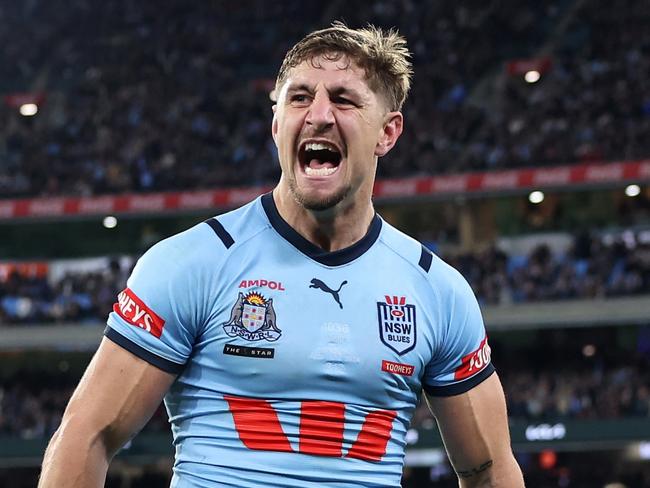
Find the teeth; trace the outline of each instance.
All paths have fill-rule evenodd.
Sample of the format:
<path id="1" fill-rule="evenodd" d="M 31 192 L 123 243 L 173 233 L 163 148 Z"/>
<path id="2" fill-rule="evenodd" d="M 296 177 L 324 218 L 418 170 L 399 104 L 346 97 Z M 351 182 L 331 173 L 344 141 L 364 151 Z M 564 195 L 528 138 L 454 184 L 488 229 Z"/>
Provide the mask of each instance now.
<path id="1" fill-rule="evenodd" d="M 324 167 L 322 168 L 315 169 L 308 166 L 306 166 L 305 169 L 305 173 L 309 176 L 327 176 L 332 174 L 337 171 L 337 167 L 327 168 Z"/>
<path id="2" fill-rule="evenodd" d="M 317 142 L 310 142 L 305 145 L 305 149 L 308 150 L 314 151 L 323 150 L 328 150 L 339 153 L 338 148 L 337 150 L 335 146 L 329 144 Z"/>

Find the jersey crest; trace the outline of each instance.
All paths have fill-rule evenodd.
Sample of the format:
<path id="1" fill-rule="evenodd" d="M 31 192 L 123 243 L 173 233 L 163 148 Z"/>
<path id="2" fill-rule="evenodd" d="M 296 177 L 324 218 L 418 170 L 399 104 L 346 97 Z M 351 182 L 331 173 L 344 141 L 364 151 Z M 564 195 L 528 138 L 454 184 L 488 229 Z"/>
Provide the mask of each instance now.
<path id="1" fill-rule="evenodd" d="M 245 295 L 240 291 L 238 297 L 232 309 L 229 321 L 223 324 L 224 331 L 231 337 L 240 337 L 248 341 L 256 341 L 265 340 L 273 342 L 277 340 L 281 335 L 281 330 L 277 327 L 275 311 L 273 307 L 273 298 L 265 299 L 264 296 L 256 292 L 251 292 Z"/>
<path id="2" fill-rule="evenodd" d="M 387 295 L 385 302 L 377 302 L 378 317 L 380 338 L 385 345 L 398 354 L 402 355 L 412 350 L 416 344 L 416 312 L 415 305 L 406 304 L 406 297 L 392 297 Z"/>

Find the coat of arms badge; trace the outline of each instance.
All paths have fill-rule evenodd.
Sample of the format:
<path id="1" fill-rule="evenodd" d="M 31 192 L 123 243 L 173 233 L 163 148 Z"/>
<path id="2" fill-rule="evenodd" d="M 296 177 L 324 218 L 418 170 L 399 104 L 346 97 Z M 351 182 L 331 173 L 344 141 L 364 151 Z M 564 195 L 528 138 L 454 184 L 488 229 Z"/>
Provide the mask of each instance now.
<path id="1" fill-rule="evenodd" d="M 254 341 L 265 340 L 273 342 L 277 340 L 281 335 L 281 330 L 277 327 L 275 311 L 273 307 L 273 298 L 266 299 L 260 293 L 252 292 L 245 294 L 239 292 L 238 298 L 232 309 L 229 321 L 222 324 L 225 331 L 230 337 L 240 337 L 248 341 Z"/>

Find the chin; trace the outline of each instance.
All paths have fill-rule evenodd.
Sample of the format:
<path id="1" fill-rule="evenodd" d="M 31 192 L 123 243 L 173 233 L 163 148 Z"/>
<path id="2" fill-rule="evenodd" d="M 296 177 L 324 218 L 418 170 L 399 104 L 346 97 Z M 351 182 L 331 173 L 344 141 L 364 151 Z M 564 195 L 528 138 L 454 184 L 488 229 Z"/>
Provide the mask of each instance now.
<path id="1" fill-rule="evenodd" d="M 350 194 L 351 188 L 347 187 L 341 189 L 328 195 L 307 194 L 294 186 L 291 189 L 293 196 L 297 203 L 306 209 L 312 211 L 322 211 L 329 210 L 337 206 L 341 202 Z"/>

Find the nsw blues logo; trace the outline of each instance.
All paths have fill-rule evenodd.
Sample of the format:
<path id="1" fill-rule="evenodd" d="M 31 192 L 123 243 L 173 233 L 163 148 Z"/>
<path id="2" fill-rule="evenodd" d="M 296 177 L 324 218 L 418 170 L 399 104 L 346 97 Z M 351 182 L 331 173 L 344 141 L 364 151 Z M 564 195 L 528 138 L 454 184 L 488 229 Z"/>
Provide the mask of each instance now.
<path id="1" fill-rule="evenodd" d="M 416 310 L 415 305 L 406 304 L 406 297 L 389 296 L 385 295 L 386 302 L 377 302 L 377 306 L 380 338 L 384 344 L 398 354 L 402 355 L 412 350 L 416 344 Z"/>
<path id="2" fill-rule="evenodd" d="M 251 292 L 245 295 L 241 292 L 239 292 L 238 298 L 231 311 L 231 315 L 229 321 L 223 324 L 223 328 L 228 335 L 232 337 L 240 337 L 246 340 L 251 341 L 267 340 L 272 342 L 277 340 L 281 335 L 281 330 L 277 327 L 276 320 L 276 315 L 273 306 L 273 299 L 266 299 L 260 294 L 256 292 Z"/>

